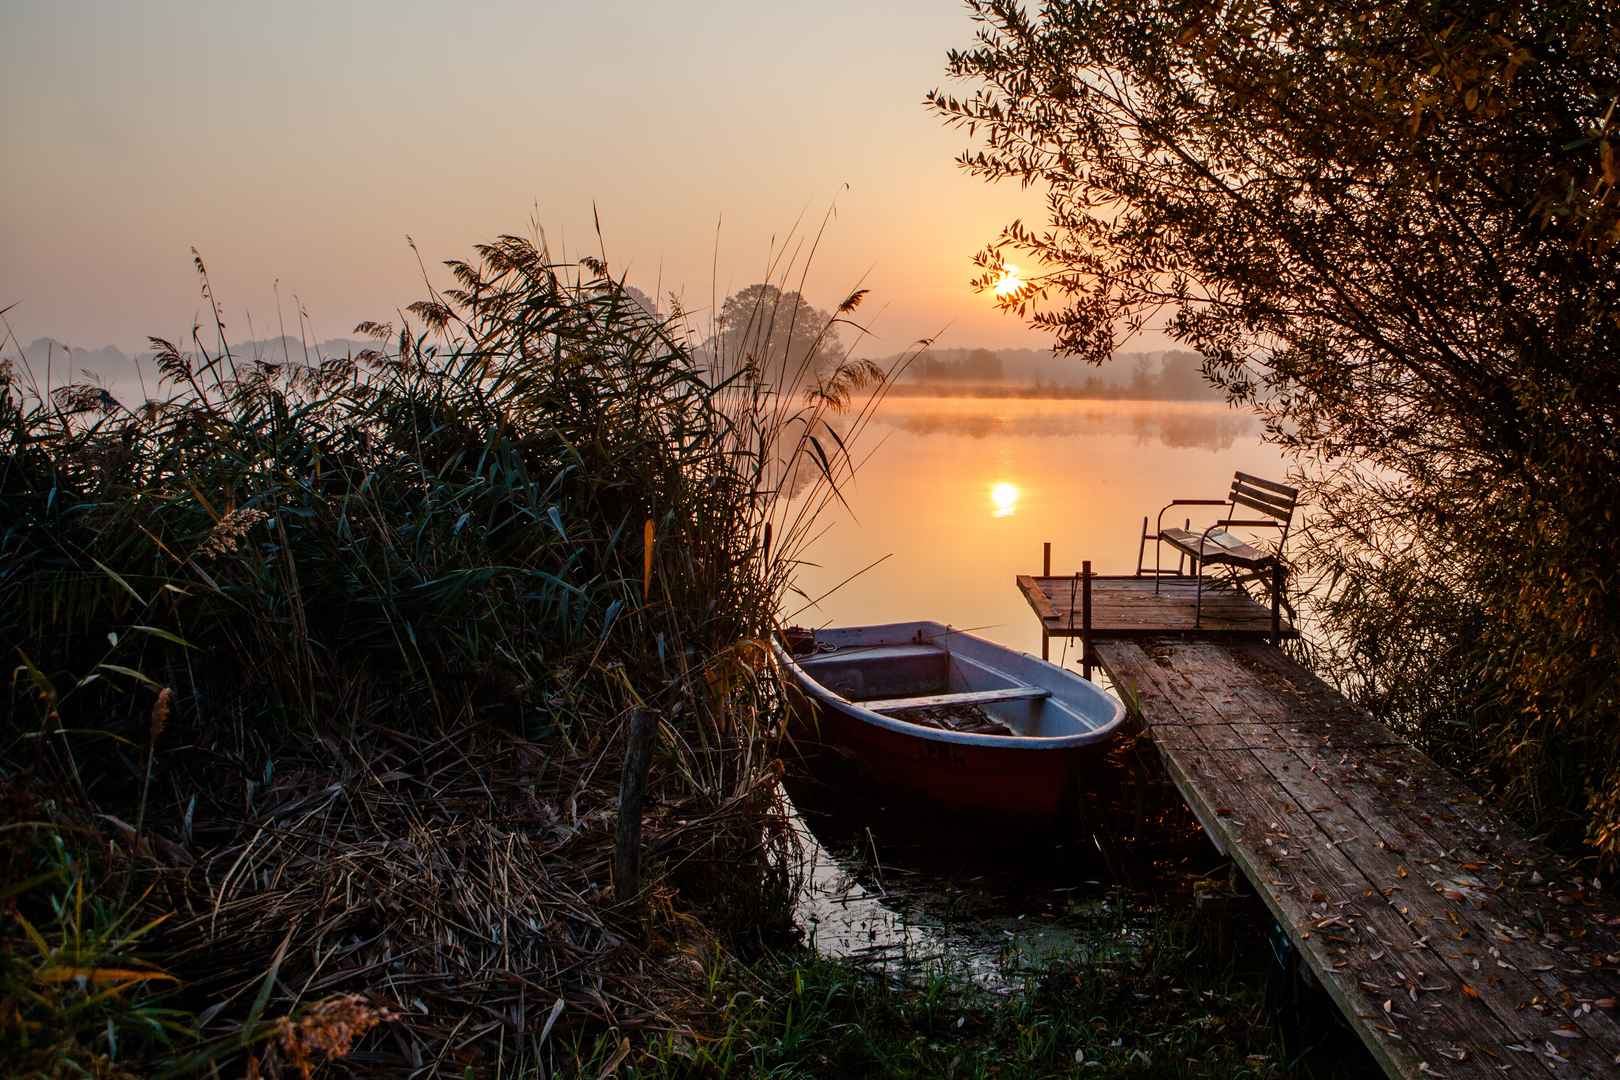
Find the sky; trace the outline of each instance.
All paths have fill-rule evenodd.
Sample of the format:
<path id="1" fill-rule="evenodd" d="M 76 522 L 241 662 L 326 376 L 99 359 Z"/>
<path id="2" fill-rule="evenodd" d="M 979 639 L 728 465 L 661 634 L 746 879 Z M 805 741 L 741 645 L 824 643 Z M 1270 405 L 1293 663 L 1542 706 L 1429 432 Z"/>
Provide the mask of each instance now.
<path id="1" fill-rule="evenodd" d="M 872 290 L 860 313 L 874 332 L 860 352 L 878 356 L 940 333 L 943 347 L 1046 347 L 1047 340 L 969 289 L 972 255 L 1013 219 L 1041 220 L 1041 194 L 970 178 L 953 160 L 969 143 L 922 107 L 924 92 L 945 85 L 946 50 L 973 44 L 974 25 L 956 0 L 825 0 L 811 9 L 721 0 L 700 4 L 597 2 L 354 3 L 7 0 L 0 7 L 5 169 L 0 171 L 0 305 L 21 341 L 48 335 L 81 347 L 139 347 L 149 335 L 185 337 L 202 306 L 189 250 L 204 257 L 234 339 L 274 335 L 278 292 L 289 329 L 298 297 L 317 337 L 346 336 L 360 319 L 386 320 L 425 292 L 411 236 L 436 283 L 442 259 L 471 256 L 473 244 L 541 224 L 556 252 L 598 254 L 592 210 L 600 216 L 609 266 L 648 292 L 677 290 L 694 309 L 762 278 L 772 245 L 796 227 L 807 238 L 835 211 L 805 284 L 809 300 L 828 309 L 859 285 Z"/>

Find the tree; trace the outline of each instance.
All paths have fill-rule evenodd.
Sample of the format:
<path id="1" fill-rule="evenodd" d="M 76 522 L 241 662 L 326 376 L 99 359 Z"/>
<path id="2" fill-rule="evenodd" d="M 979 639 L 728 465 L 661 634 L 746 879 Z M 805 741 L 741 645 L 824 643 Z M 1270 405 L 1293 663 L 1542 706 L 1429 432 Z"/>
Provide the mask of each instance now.
<path id="1" fill-rule="evenodd" d="M 768 383 L 790 393 L 814 384 L 817 378 L 832 369 L 841 358 L 841 347 L 832 316 L 813 307 L 796 291 L 785 291 L 774 285 L 761 283 L 746 287 L 725 300 L 717 318 L 717 340 L 713 344 L 722 363 L 732 368 L 748 362 L 757 366 Z"/>
<path id="2" fill-rule="evenodd" d="M 1620 589 L 1620 535 L 1612 518 L 1620 496 L 1620 275 L 1620 164 L 1616 156 L 1620 8 L 1601 2 L 1183 2 L 1179 0 L 1052 2 L 1033 18 L 1013 2 L 970 0 L 980 31 L 976 48 L 950 53 L 949 74 L 977 84 L 965 101 L 935 90 L 931 108 L 983 139 L 960 163 L 979 176 L 1045 186 L 1048 221 L 1039 229 L 1014 222 L 978 258 L 991 288 L 1006 250 L 1048 270 L 1006 304 L 1053 333 L 1059 349 L 1100 363 L 1127 332 L 1160 315 L 1233 399 L 1257 404 L 1274 439 L 1293 450 L 1316 513 L 1299 559 L 1314 575 L 1324 671 L 1439 751 L 1524 799 L 1550 825 L 1583 834 L 1610 858 L 1620 854 Z"/>
<path id="3" fill-rule="evenodd" d="M 961 363 L 961 372 L 964 379 L 983 382 L 994 382 L 1002 380 L 1003 366 L 1000 356 L 988 349 L 978 348 L 969 353 Z"/>

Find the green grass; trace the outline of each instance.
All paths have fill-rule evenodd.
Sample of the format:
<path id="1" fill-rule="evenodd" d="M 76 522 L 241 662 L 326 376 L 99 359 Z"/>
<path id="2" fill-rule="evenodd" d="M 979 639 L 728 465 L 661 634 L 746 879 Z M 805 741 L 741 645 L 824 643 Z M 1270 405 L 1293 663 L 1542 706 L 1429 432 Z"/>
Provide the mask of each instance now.
<path id="1" fill-rule="evenodd" d="M 3 840 L 9 868 L 26 875 L 0 888 L 0 902 L 10 907 L 6 948 L 0 956 L 0 1053 L 15 1076 L 70 1076 L 76 1067 L 90 1067 L 102 1076 L 121 1075 L 118 1062 L 162 1053 L 193 1038 L 187 1012 L 166 1006 L 165 994 L 178 980 L 149 960 L 146 940 L 161 920 L 139 923 L 141 904 L 121 902 L 105 888 L 106 868 L 96 869 L 56 832 L 25 821 L 11 823 Z"/>

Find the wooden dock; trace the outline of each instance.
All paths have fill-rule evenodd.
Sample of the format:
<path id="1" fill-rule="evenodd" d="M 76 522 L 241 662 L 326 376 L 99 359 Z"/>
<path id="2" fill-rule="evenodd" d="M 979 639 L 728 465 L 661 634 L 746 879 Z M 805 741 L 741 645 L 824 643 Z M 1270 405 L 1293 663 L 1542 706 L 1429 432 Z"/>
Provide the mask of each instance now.
<path id="1" fill-rule="evenodd" d="M 1180 632 L 1196 632 L 1205 637 L 1240 639 L 1269 639 L 1275 631 L 1284 637 L 1294 636 L 1293 624 L 1285 612 L 1279 612 L 1279 626 L 1273 627 L 1273 612 L 1239 589 L 1204 583 L 1201 616 L 1195 620 L 1196 586 L 1192 578 L 1121 575 L 1094 575 L 1090 576 L 1091 608 L 1089 631 L 1093 639 L 1151 637 Z M 1017 576 L 1017 585 L 1041 623 L 1045 637 L 1082 637 L 1087 633 L 1083 573 L 1067 576 Z"/>
<path id="2" fill-rule="evenodd" d="M 1154 634 L 1122 614 L 1113 624 L 1100 588 L 1090 656 L 1140 710 L 1172 778 L 1214 842 L 1241 869 L 1313 972 L 1390 1077 L 1620 1077 L 1620 911 L 1595 880 L 1584 879 L 1437 765 L 1272 646 L 1230 629 L 1218 640 L 1179 626 Z M 1049 606 L 1062 578 L 1025 578 Z M 1072 618 L 1053 622 L 1036 606 L 1050 632 L 1073 631 Z"/>

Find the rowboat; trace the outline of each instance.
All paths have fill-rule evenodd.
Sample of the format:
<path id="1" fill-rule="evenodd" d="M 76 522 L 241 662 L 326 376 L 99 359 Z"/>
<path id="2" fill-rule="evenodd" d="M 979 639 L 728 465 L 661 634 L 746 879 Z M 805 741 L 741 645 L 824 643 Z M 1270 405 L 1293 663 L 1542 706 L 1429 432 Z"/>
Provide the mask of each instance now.
<path id="1" fill-rule="evenodd" d="M 991 817 L 1054 818 L 1066 811 L 1118 732 L 1125 712 L 1120 702 L 1074 672 L 935 622 L 912 622 L 873 626 L 788 632 L 774 646 L 794 699 L 800 743 L 852 760 L 872 785 L 901 792 L 933 807 Z"/>

